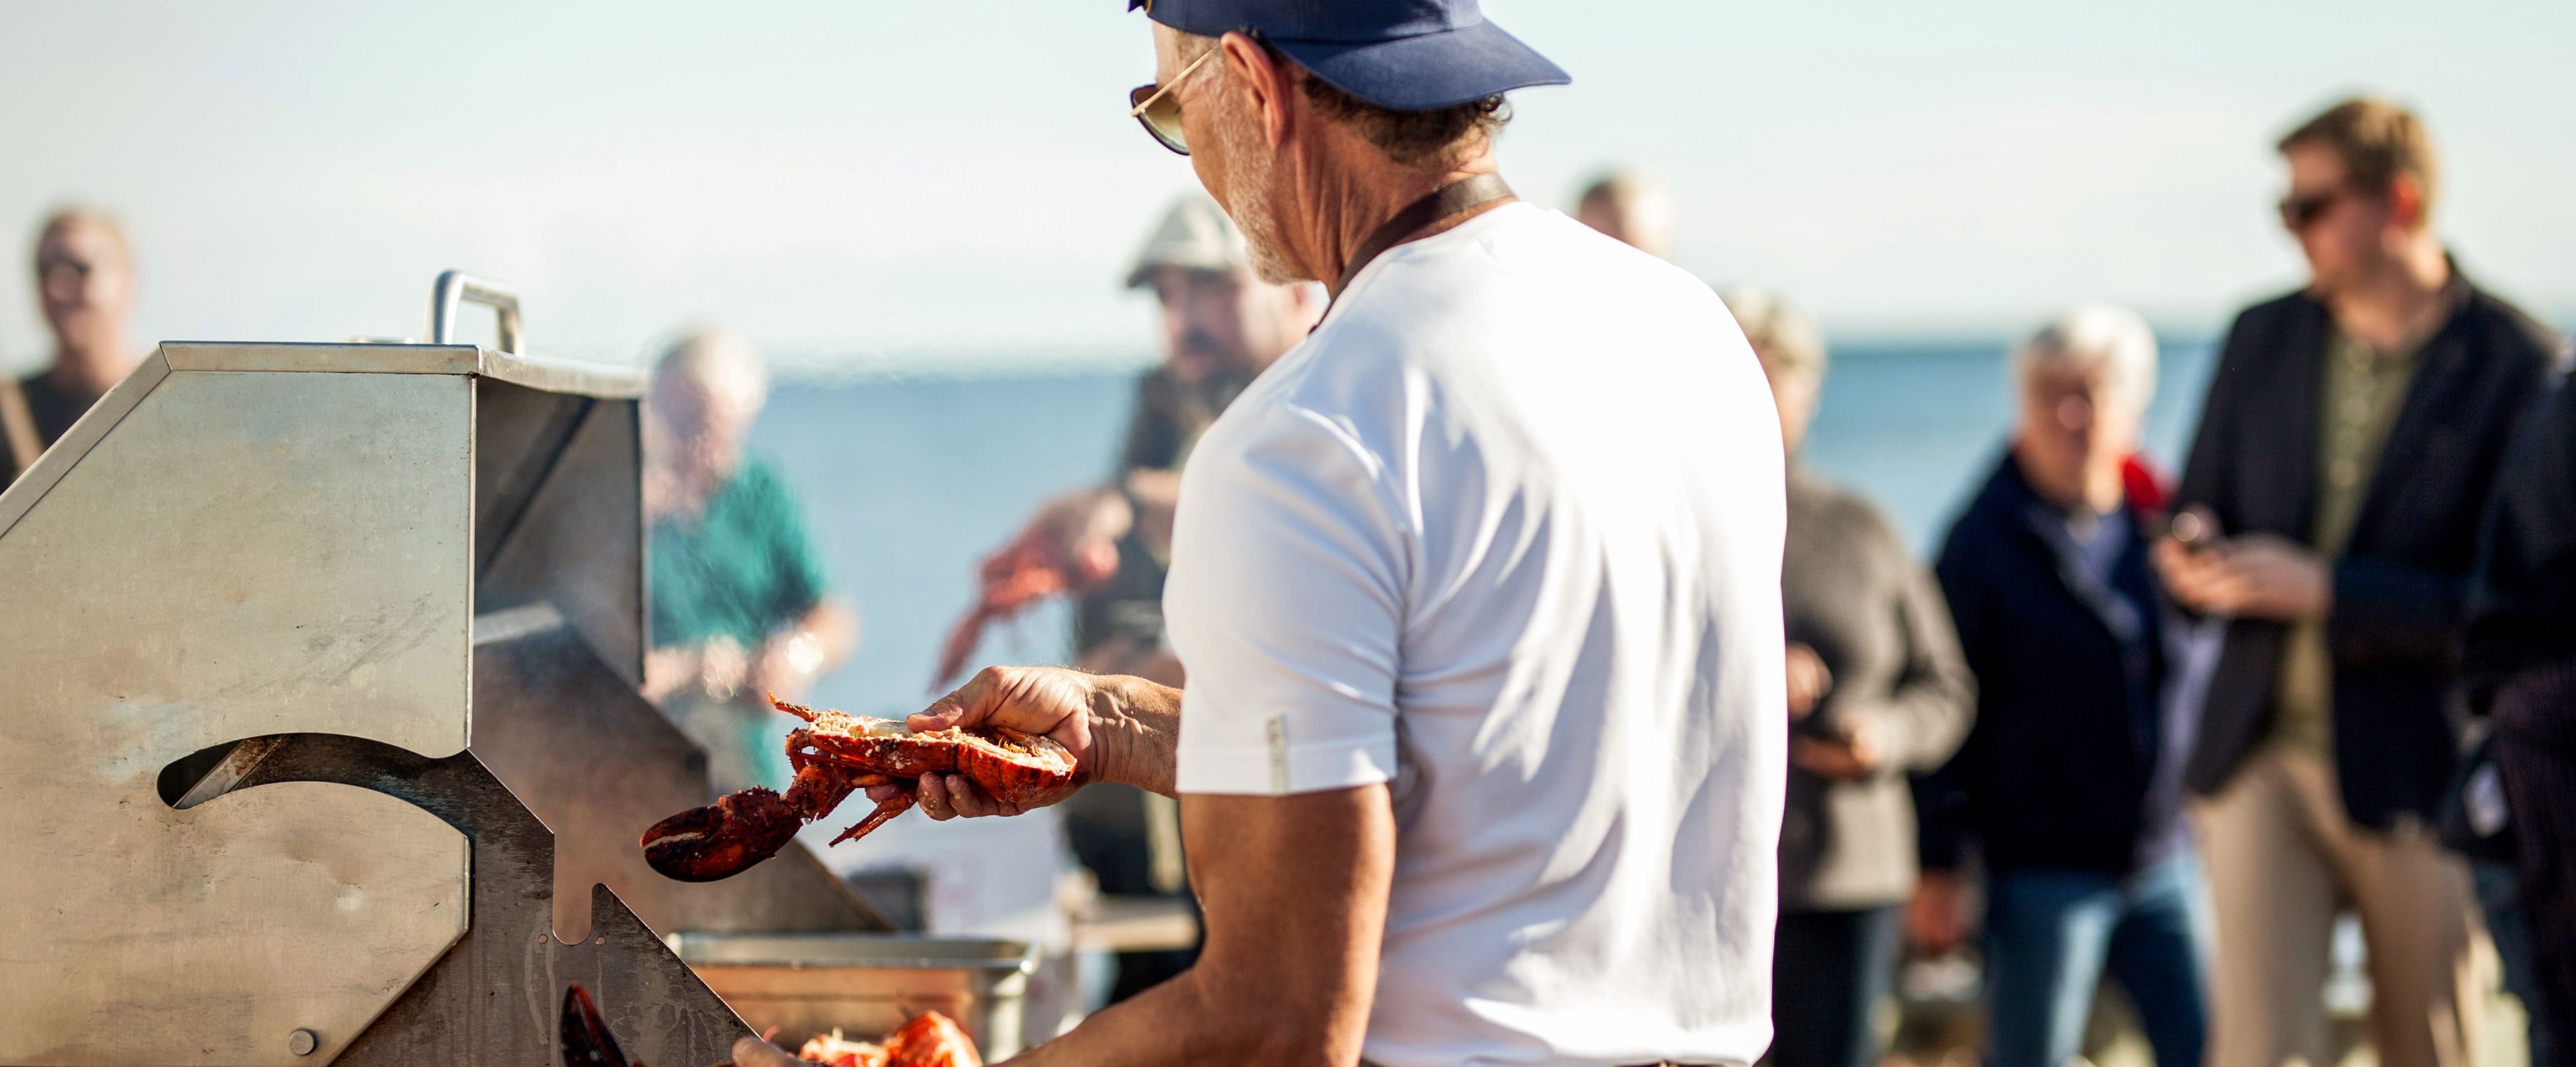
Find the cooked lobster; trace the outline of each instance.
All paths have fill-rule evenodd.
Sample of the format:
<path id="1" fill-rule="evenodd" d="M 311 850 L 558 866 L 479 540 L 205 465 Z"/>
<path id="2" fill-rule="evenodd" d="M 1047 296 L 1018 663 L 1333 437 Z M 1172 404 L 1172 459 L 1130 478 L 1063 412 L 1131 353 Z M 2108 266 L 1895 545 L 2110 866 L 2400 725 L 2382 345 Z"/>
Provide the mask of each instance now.
<path id="1" fill-rule="evenodd" d="M 981 1067 L 982 1061 L 971 1039 L 949 1018 L 934 1010 L 913 1018 L 880 1045 L 846 1040 L 838 1032 L 809 1040 L 800 1050 L 799 1059 L 835 1067 Z"/>
<path id="2" fill-rule="evenodd" d="M 774 698 L 772 705 L 808 723 L 788 733 L 785 749 L 796 776 L 784 796 L 763 786 L 750 788 L 655 823 L 640 839 L 650 865 L 665 876 L 684 881 L 710 881 L 728 877 L 769 858 L 785 846 L 802 825 L 828 815 L 855 790 L 889 783 L 902 788 L 829 844 L 860 838 L 915 805 L 919 778 L 933 774 L 960 774 L 1005 803 L 1028 804 L 1073 783 L 1076 769 L 1072 754 L 1053 739 L 994 726 L 915 733 L 898 721 L 813 709 Z"/>

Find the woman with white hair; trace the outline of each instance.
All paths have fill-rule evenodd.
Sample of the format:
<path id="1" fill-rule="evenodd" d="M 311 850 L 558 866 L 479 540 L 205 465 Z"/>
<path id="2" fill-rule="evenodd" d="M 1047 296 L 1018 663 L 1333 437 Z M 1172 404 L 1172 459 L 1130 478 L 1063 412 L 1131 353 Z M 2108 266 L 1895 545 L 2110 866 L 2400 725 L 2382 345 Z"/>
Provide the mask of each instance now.
<path id="1" fill-rule="evenodd" d="M 1918 785 L 1924 874 L 1911 921 L 1917 941 L 1936 951 L 1957 943 L 1963 922 L 1958 865 L 1969 842 L 1977 844 L 1987 876 L 1983 934 L 1990 1067 L 2059 1067 L 2075 1056 L 2100 978 L 2107 969 L 2136 1007 L 2161 1067 L 2199 1067 L 2207 1038 L 2208 908 L 2192 841 L 2182 815 L 2181 773 L 2191 707 L 2190 626 L 2169 604 L 2147 556 L 2163 525 L 2161 493 L 2133 457 L 2156 377 L 2156 343 L 2145 322 L 2123 308 L 2078 307 L 2037 333 L 2011 356 L 2019 417 L 2007 452 L 1948 534 L 1937 568 L 1968 662 L 1979 680 L 1976 724 L 1956 757 Z"/>
<path id="2" fill-rule="evenodd" d="M 1778 408 L 1789 466 L 1782 583 L 1789 675 L 1790 763 L 1780 847 L 1780 904 L 1773 969 L 1774 1042 L 1767 1058 L 1777 1067 L 1874 1067 L 1881 1058 L 1875 1008 L 1890 992 L 1901 935 L 1901 908 L 1915 884 L 1914 825 L 1906 772 L 1931 770 L 1950 757 L 1968 727 L 1973 687 L 1936 584 L 1878 508 L 1815 475 L 1795 458 L 1817 403 L 1826 368 L 1824 339 L 1808 316 L 1767 290 L 1740 288 L 1722 294 L 1762 364 Z"/>

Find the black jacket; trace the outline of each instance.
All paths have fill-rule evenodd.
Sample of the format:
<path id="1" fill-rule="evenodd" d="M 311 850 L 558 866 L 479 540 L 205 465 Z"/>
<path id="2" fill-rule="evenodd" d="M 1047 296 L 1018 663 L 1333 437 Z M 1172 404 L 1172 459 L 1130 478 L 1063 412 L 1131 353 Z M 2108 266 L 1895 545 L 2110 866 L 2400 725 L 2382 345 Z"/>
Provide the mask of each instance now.
<path id="1" fill-rule="evenodd" d="M 2344 809 L 2357 824 L 2385 829 L 2406 813 L 2428 818 L 2438 811 L 2452 772 L 2458 733 L 2445 703 L 2458 667 L 2466 585 L 2494 478 L 2517 418 L 2538 390 L 2555 345 L 2547 328 L 2468 281 L 2453 267 L 2453 315 L 2428 342 L 2382 451 L 2341 559 L 2335 563 L 2328 640 L 2333 669 L 2331 718 L 2335 764 Z M 2214 374 L 2175 505 L 2212 509 L 2224 534 L 2267 532 L 2311 544 L 2317 498 L 2322 371 L 2332 325 L 2324 303 L 2301 292 L 2249 308 L 2233 324 Z M 2221 790 L 2268 731 L 2286 624 L 2237 619 L 2229 624 L 2188 767 L 2189 784 L 2203 795 Z"/>
<path id="2" fill-rule="evenodd" d="M 2563 358 L 2545 398 L 2533 406 L 2500 471 L 2484 533 L 2479 565 L 2470 593 L 2466 664 L 2475 695 L 2482 698 L 2511 675 L 2536 667 L 2576 659 L 2576 389 L 2569 386 Z"/>
<path id="3" fill-rule="evenodd" d="M 2187 719 L 2173 714 L 2168 691 L 2186 654 L 2172 646 L 2182 620 L 2172 617 L 2147 560 L 2148 532 L 2156 523 L 2132 510 L 2129 539 L 2112 566 L 2107 587 L 2075 563 L 2063 513 L 2040 500 L 2008 454 L 1948 533 L 1936 570 L 1977 686 L 1975 722 L 1956 757 L 1917 784 L 1922 864 L 1935 870 L 1955 867 L 1967 840 L 1976 839 L 1990 870 L 2066 869 L 2126 873 L 2171 853 L 2183 840 L 2179 759 Z"/>

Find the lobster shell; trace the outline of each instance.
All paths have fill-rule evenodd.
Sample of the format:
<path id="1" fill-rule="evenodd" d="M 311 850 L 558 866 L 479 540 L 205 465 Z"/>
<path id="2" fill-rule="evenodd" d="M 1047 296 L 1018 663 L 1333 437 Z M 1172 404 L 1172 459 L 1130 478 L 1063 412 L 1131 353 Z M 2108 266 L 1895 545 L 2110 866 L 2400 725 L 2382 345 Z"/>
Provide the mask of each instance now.
<path id="1" fill-rule="evenodd" d="M 836 711 L 820 711 L 772 698 L 774 706 L 813 724 L 791 736 L 791 751 L 802 759 L 822 761 L 889 778 L 918 778 L 932 774 L 960 774 L 997 799 L 1021 805 L 1072 783 L 1077 769 L 1071 754 L 1053 739 L 1006 728 L 988 727 L 912 732 L 896 721 L 853 716 Z"/>

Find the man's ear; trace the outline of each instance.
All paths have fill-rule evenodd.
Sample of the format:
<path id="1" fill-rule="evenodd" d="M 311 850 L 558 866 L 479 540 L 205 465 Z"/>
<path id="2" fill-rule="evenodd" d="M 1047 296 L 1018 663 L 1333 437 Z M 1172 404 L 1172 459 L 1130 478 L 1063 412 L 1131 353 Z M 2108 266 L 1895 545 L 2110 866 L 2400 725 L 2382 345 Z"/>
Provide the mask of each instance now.
<path id="1" fill-rule="evenodd" d="M 2409 232 L 2421 229 L 2426 223 L 2428 206 L 2421 181 L 2412 174 L 2400 174 L 2391 179 L 2388 194 L 2392 223 Z"/>
<path id="2" fill-rule="evenodd" d="M 1293 77 L 1284 64 L 1275 61 L 1268 49 L 1244 33 L 1230 31 L 1221 39 L 1219 47 L 1226 53 L 1224 59 L 1247 93 L 1254 113 L 1260 116 L 1266 141 L 1274 147 L 1284 143 L 1292 126 Z"/>

